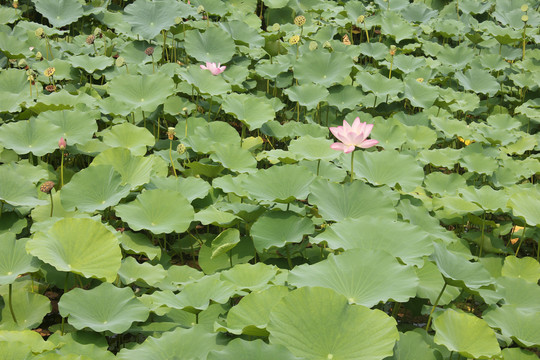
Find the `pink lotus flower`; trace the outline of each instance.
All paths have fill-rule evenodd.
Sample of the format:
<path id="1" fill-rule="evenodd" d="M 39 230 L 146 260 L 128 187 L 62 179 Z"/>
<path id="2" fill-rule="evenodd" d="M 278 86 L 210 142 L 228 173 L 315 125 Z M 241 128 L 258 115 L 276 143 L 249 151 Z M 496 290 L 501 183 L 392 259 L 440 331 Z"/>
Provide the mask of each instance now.
<path id="1" fill-rule="evenodd" d="M 227 66 L 219 66 L 222 64 L 220 63 L 217 64 L 215 63 L 206 62 L 206 65 L 200 65 L 201 69 L 208 70 L 214 75 L 217 75 L 225 71 L 226 67 Z"/>
<path id="2" fill-rule="evenodd" d="M 367 148 L 377 145 L 379 141 L 372 139 L 366 140 L 373 128 L 373 124 L 367 124 L 367 122 L 361 123 L 359 117 L 357 117 L 351 127 L 344 119 L 343 126 L 333 127 L 329 128 L 333 135 L 342 142 L 337 142 L 331 145 L 331 149 L 342 151 L 345 153 L 351 153 L 356 147 Z"/>
<path id="3" fill-rule="evenodd" d="M 67 144 L 63 137 L 61 137 L 58 143 L 58 145 L 60 150 L 64 150 L 66 148 Z"/>

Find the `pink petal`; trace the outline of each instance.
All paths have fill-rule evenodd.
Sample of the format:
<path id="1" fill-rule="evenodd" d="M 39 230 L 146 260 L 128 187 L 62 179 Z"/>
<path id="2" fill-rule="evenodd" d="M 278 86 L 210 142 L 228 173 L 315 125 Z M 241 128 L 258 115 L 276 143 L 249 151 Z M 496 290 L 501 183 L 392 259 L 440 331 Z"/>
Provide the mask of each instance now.
<path id="1" fill-rule="evenodd" d="M 209 70 L 208 69 L 205 65 L 200 65 L 200 68 L 205 70 Z"/>
<path id="2" fill-rule="evenodd" d="M 358 116 L 354 121 L 352 127 L 353 129 L 357 129 L 360 125 L 361 121 L 360 123 L 360 119 Z"/>
<path id="3" fill-rule="evenodd" d="M 361 148 L 368 148 L 377 145 L 379 143 L 378 141 L 373 139 L 368 139 L 370 140 L 365 140 L 365 141 L 358 145 L 357 146 Z"/>
<path id="4" fill-rule="evenodd" d="M 371 132 L 374 125 L 375 124 L 367 124 L 364 130 L 364 133 L 367 138 Z"/>
<path id="5" fill-rule="evenodd" d="M 342 151 L 345 153 L 349 153 L 353 151 L 355 148 L 355 146 L 353 145 L 346 145 L 342 143 L 333 143 L 330 147 L 335 150 Z"/>
<path id="6" fill-rule="evenodd" d="M 343 127 L 346 132 L 352 131 L 352 127 L 344 120 L 343 121 Z"/>

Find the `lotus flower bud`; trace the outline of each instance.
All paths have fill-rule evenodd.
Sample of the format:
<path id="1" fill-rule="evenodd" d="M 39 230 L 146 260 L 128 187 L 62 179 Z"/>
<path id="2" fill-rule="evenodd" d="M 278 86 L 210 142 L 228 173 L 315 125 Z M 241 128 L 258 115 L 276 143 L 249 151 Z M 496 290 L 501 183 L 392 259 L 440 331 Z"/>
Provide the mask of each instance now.
<path id="1" fill-rule="evenodd" d="M 305 24 L 306 20 L 305 16 L 301 15 L 300 15 L 296 17 L 295 16 L 294 22 L 297 26 L 301 27 Z"/>
<path id="2" fill-rule="evenodd" d="M 527 22 L 528 20 L 528 15 L 523 15 L 521 18 L 521 19 L 523 22 Z"/>
<path id="3" fill-rule="evenodd" d="M 365 16 L 364 15 L 360 15 L 357 19 L 358 24 L 359 23 L 363 23 L 365 19 Z"/>
<path id="4" fill-rule="evenodd" d="M 60 150 L 64 150 L 66 148 L 67 144 L 64 138 L 62 137 L 61 137 L 58 143 L 59 148 Z"/>
<path id="5" fill-rule="evenodd" d="M 54 187 L 55 185 L 56 184 L 52 181 L 45 181 L 40 187 L 40 191 L 41 191 L 44 193 L 49 194 Z"/>
<path id="6" fill-rule="evenodd" d="M 168 127 L 167 133 L 168 137 L 169 140 L 173 140 L 174 137 L 176 133 L 175 132 L 175 128 L 173 127 Z"/>
<path id="7" fill-rule="evenodd" d="M 181 155 L 185 153 L 186 149 L 185 145 L 181 143 L 179 145 L 178 143 L 177 150 L 176 148 L 178 154 Z"/>
<path id="8" fill-rule="evenodd" d="M 197 8 L 197 13 L 201 13 L 205 11 L 204 7 L 203 5 L 199 5 Z"/>

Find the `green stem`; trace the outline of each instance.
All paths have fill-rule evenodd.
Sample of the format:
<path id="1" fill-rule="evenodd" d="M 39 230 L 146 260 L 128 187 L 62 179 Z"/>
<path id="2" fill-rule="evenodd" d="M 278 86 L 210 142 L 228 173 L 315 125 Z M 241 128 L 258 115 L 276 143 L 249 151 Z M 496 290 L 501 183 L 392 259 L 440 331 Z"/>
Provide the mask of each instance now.
<path id="1" fill-rule="evenodd" d="M 53 191 L 49 192 L 51 204 L 50 215 L 51 218 L 53 215 L 53 201 L 52 192 Z"/>
<path id="2" fill-rule="evenodd" d="M 64 185 L 64 150 L 61 150 L 61 169 L 60 167 L 61 175 L 60 173 L 61 179 L 61 183 L 60 187 L 61 189 Z"/>
<path id="3" fill-rule="evenodd" d="M 66 272 L 66 275 L 64 283 L 64 295 L 67 291 L 67 288 L 69 272 Z M 66 318 L 62 317 L 61 328 L 61 334 L 63 337 L 64 333 L 64 329 L 65 319 Z"/>
<path id="4" fill-rule="evenodd" d="M 292 267 L 292 262 L 290 254 L 289 245 L 286 245 L 287 260 L 288 264 L 290 270 L 292 270 L 293 266 Z"/>
<path id="5" fill-rule="evenodd" d="M 209 106 L 208 115 L 208 120 L 210 123 L 211 112 L 213 100 L 213 98 L 214 97 L 210 96 Z"/>
<path id="6" fill-rule="evenodd" d="M 176 171 L 174 163 L 172 156 L 172 140 L 170 140 L 169 154 L 171 162 L 172 168 L 173 168 L 173 172 L 176 178 L 178 177 Z"/>
<path id="7" fill-rule="evenodd" d="M 521 237 L 515 255 L 517 258 L 518 253 L 523 242 L 525 237 L 525 232 L 527 224 L 525 222 L 524 224 Z"/>
<path id="8" fill-rule="evenodd" d="M 322 160 L 318 159 L 317 166 L 316 175 L 319 176 L 320 163 L 321 161 Z"/>
<path id="9" fill-rule="evenodd" d="M 351 165 L 350 178 L 350 182 L 352 182 L 354 177 L 353 167 L 354 165 L 354 150 L 351 154 Z"/>
<path id="10" fill-rule="evenodd" d="M 392 314 L 391 316 L 397 319 L 397 317 L 400 307 L 401 309 L 401 305 L 400 303 L 396 301 L 394 304 L 393 311 L 392 309 Z"/>
<path id="11" fill-rule="evenodd" d="M 430 313 L 426 326 L 426 333 L 430 332 L 429 331 L 432 319 L 432 315 L 440 300 L 446 288 L 447 284 L 446 282 L 445 282 L 443 287 L 436 300 L 430 312 Z"/>
<path id="12" fill-rule="evenodd" d="M 12 284 L 9 284 L 8 288 L 9 296 L 8 294 L 9 307 L 11 314 L 12 317 L 15 324 L 19 324 L 18 323 L 15 316 L 12 304 Z"/>
<path id="13" fill-rule="evenodd" d="M 484 244 L 484 236 L 485 222 L 486 212 L 484 211 L 482 224 L 481 233 L 481 240 L 478 257 L 481 257 L 482 255 L 483 248 Z"/>

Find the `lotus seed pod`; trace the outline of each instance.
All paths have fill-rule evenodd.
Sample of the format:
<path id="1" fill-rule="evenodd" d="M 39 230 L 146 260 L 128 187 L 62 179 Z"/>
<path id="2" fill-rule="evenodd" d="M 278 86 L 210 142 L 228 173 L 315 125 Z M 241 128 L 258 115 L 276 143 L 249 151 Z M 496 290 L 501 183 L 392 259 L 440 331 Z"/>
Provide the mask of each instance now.
<path id="1" fill-rule="evenodd" d="M 55 185 L 56 184 L 52 181 L 45 181 L 40 187 L 40 191 L 41 191 L 44 193 L 49 194 L 54 187 Z"/>
<path id="2" fill-rule="evenodd" d="M 175 128 L 173 127 L 168 127 L 167 133 L 168 137 L 169 140 L 173 140 L 174 137 L 176 133 L 175 132 Z"/>
<path id="3" fill-rule="evenodd" d="M 179 145 L 178 143 L 177 150 L 176 148 L 178 154 L 181 155 L 184 153 L 185 153 L 186 149 L 185 145 L 181 143 Z"/>
<path id="4" fill-rule="evenodd" d="M 309 44 L 309 50 L 312 51 L 316 50 L 318 47 L 318 43 L 315 41 L 311 41 Z"/>
<path id="5" fill-rule="evenodd" d="M 272 31 L 278 32 L 280 29 L 280 24 L 276 23 L 275 22 L 272 26 Z"/>
<path id="6" fill-rule="evenodd" d="M 115 61 L 115 65 L 118 67 L 120 67 L 124 65 L 125 63 L 125 59 L 123 57 L 119 56 Z"/>
<path id="7" fill-rule="evenodd" d="M 154 51 L 154 47 L 149 47 L 145 49 L 145 51 L 146 55 L 150 56 L 153 55 Z"/>
<path id="8" fill-rule="evenodd" d="M 56 86 L 52 84 L 50 84 L 46 86 L 45 88 L 48 92 L 52 92 L 51 93 L 56 91 Z"/>
<path id="9" fill-rule="evenodd" d="M 416 79 L 417 82 L 422 83 L 424 80 L 424 78 L 420 77 Z"/>
<path id="10" fill-rule="evenodd" d="M 44 34 L 44 29 L 40 27 L 35 30 L 35 35 L 36 37 L 40 37 L 41 38 Z"/>
<path id="11" fill-rule="evenodd" d="M 44 71 L 44 75 L 48 77 L 52 77 L 53 76 L 55 72 L 55 68 L 54 67 L 50 67 L 48 68 Z"/>
<path id="12" fill-rule="evenodd" d="M 204 7 L 203 5 L 199 5 L 197 8 L 197 13 L 201 13 L 205 11 Z"/>
<path id="13" fill-rule="evenodd" d="M 528 16 L 527 15 L 523 15 L 521 18 L 521 19 L 523 22 L 527 22 L 528 20 Z"/>
<path id="14" fill-rule="evenodd" d="M 351 45 L 351 42 L 348 35 L 346 34 L 345 34 L 342 39 L 342 43 L 345 45 Z"/>
<path id="15" fill-rule="evenodd" d="M 523 12 L 527 12 L 528 10 L 528 6 L 527 4 L 523 4 L 521 7 L 521 11 Z"/>
<path id="16" fill-rule="evenodd" d="M 301 27 L 305 24 L 306 20 L 305 16 L 301 15 L 300 15 L 296 17 L 295 16 L 294 22 L 297 26 Z"/>
<path id="17" fill-rule="evenodd" d="M 93 44 L 95 40 L 95 36 L 93 35 L 89 35 L 86 39 L 86 43 L 90 45 L 92 45 Z"/>
<path id="18" fill-rule="evenodd" d="M 289 40 L 289 43 L 292 45 L 294 45 L 298 43 L 300 39 L 301 38 L 297 35 L 293 35 Z"/>
<path id="19" fill-rule="evenodd" d="M 357 19 L 358 24 L 359 23 L 363 23 L 365 19 L 365 16 L 364 15 L 360 15 Z"/>

